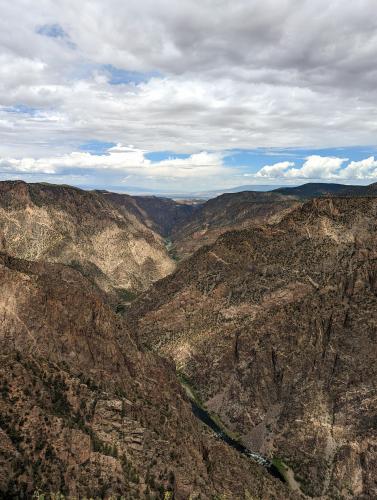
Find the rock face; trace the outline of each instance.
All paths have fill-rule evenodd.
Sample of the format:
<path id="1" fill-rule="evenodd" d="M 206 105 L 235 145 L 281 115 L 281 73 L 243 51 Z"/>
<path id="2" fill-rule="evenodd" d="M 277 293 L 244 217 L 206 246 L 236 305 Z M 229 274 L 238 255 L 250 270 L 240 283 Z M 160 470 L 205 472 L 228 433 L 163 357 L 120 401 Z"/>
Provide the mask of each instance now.
<path id="1" fill-rule="evenodd" d="M 135 215 L 139 221 L 168 240 L 171 254 L 176 260 L 188 257 L 202 246 L 213 243 L 222 234 L 230 230 L 246 228 L 265 223 L 275 223 L 291 210 L 300 204 L 295 197 L 272 192 L 267 193 L 250 191 L 226 194 L 220 196 L 203 203 L 184 201 L 175 201 L 170 199 L 151 196 L 136 196 L 100 191 L 101 195 L 119 209 Z"/>
<path id="2" fill-rule="evenodd" d="M 172 230 L 171 237 L 173 244 L 173 251 L 179 257 L 184 258 L 190 255 L 202 246 L 214 243 L 219 236 L 229 230 L 248 228 L 263 223 L 275 223 L 279 220 L 290 210 L 299 204 L 295 198 L 271 192 L 267 193 L 261 192 L 246 191 L 238 193 L 224 194 L 208 201 L 202 205 L 189 217 L 174 226 Z"/>
<path id="3" fill-rule="evenodd" d="M 291 466 L 302 489 L 308 495 L 321 498 L 366 499 L 377 497 L 377 426 L 376 415 L 377 393 L 376 337 L 377 333 L 377 198 L 320 198 L 297 208 L 277 224 L 226 233 L 211 246 L 202 248 L 180 265 L 174 274 L 160 281 L 131 306 L 129 321 L 142 342 L 174 360 L 179 369 L 193 384 L 208 408 L 214 412 L 253 449 L 258 449 L 270 457 L 278 457 Z"/>
<path id="4" fill-rule="evenodd" d="M 177 499 L 250 498 L 289 498 L 290 494 L 282 483 L 272 478 L 259 466 L 242 457 L 211 435 L 193 415 L 188 401 L 177 380 L 172 365 L 153 354 L 141 352 L 132 340 L 122 319 L 106 305 L 97 289 L 77 271 L 65 265 L 26 261 L 0 254 L 0 280 L 2 292 L 0 298 L 0 375 L 1 387 L 0 414 L 0 497 L 5 498 L 30 498 L 36 489 L 45 492 L 59 492 L 71 497 L 86 498 L 173 498 Z"/>
<path id="5" fill-rule="evenodd" d="M 99 286 L 108 292 L 118 291 L 123 292 L 144 290 L 154 281 L 164 276 L 173 270 L 174 264 L 168 255 L 161 237 L 149 229 L 130 211 L 117 209 L 100 194 L 95 192 L 88 192 L 68 186 L 59 186 L 44 184 L 27 184 L 21 181 L 0 182 L 0 249 L 13 256 L 33 260 L 65 263 L 77 268 Z"/>
<path id="6" fill-rule="evenodd" d="M 175 227 L 179 227 L 196 212 L 200 209 L 201 205 L 200 203 L 185 201 L 177 201 L 167 198 L 152 196 L 132 196 L 125 194 L 113 193 L 101 190 L 101 194 L 119 208 L 124 209 L 138 217 L 144 224 L 165 238 L 170 236 Z"/>

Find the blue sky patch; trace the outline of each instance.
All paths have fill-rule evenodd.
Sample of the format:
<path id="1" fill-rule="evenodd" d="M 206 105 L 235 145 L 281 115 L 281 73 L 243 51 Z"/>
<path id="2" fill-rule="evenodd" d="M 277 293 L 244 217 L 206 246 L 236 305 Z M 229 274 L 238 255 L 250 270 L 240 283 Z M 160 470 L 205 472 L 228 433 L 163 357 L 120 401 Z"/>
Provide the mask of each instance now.
<path id="1" fill-rule="evenodd" d="M 55 23 L 53 24 L 47 24 L 39 26 L 36 28 L 35 32 L 40 35 L 59 40 L 61 40 L 70 48 L 75 50 L 76 46 L 70 39 L 69 35 L 65 31 L 59 23 Z"/>
<path id="2" fill-rule="evenodd" d="M 147 72 L 145 73 L 126 70 L 118 68 L 108 64 L 101 67 L 104 72 L 108 75 L 108 80 L 111 85 L 132 84 L 138 84 L 146 82 L 154 77 L 160 76 L 160 74 L 156 72 Z"/>
<path id="3" fill-rule="evenodd" d="M 190 154 L 180 154 L 167 151 L 159 151 L 155 152 L 152 152 L 144 154 L 146 158 L 153 162 L 158 162 L 169 159 L 185 159 L 190 157 Z"/>
<path id="4" fill-rule="evenodd" d="M 5 112 L 18 114 L 23 115 L 31 116 L 35 116 L 39 111 L 38 109 L 24 104 L 15 104 L 17 105 L 2 108 Z"/>
<path id="5" fill-rule="evenodd" d="M 96 140 L 92 140 L 79 146 L 80 151 L 82 151 L 90 153 L 94 155 L 103 155 L 107 154 L 108 149 L 109 149 L 113 147 L 117 145 L 116 144 L 111 142 L 105 142 Z"/>
<path id="6" fill-rule="evenodd" d="M 304 162 L 306 157 L 313 155 L 317 155 L 321 156 L 347 158 L 351 161 L 358 161 L 377 154 L 377 148 L 374 146 L 355 146 L 353 147 L 345 147 L 316 149 L 296 148 L 261 148 L 250 150 L 228 150 L 224 159 L 224 165 L 231 167 L 241 167 L 245 172 L 254 173 L 264 166 L 286 161 L 294 162 L 297 166 L 301 166 Z"/>
<path id="7" fill-rule="evenodd" d="M 56 23 L 57 24 L 48 24 L 37 27 L 36 32 L 41 35 L 53 38 L 67 38 L 68 36 L 66 32 L 64 30 L 60 25 Z"/>

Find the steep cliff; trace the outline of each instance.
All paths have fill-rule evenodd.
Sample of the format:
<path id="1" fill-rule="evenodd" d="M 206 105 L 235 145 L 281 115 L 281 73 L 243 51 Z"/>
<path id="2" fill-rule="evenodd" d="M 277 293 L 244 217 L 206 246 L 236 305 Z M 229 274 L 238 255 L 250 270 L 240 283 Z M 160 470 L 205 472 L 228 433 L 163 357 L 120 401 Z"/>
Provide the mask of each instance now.
<path id="1" fill-rule="evenodd" d="M 300 204 L 294 197 L 273 193 L 246 191 L 245 192 L 225 194 L 210 200 L 202 205 L 188 217 L 173 227 L 171 235 L 173 246 L 172 250 L 179 257 L 187 257 L 202 246 L 214 243 L 219 236 L 227 231 L 251 227 L 265 223 L 275 223 L 279 220 L 288 212 Z"/>
<path id="2" fill-rule="evenodd" d="M 182 201 L 177 201 L 168 198 L 153 196 L 132 196 L 125 194 L 102 191 L 101 193 L 105 198 L 113 203 L 117 207 L 132 213 L 140 219 L 147 226 L 165 238 L 170 236 L 174 228 L 180 227 L 184 222 L 200 209 L 201 204 L 196 202 Z"/>
<path id="3" fill-rule="evenodd" d="M 89 498 L 173 498 L 179 499 L 198 498 L 288 498 L 289 494 L 284 485 L 271 477 L 260 467 L 217 440 L 192 414 L 191 407 L 177 380 L 172 365 L 151 353 L 142 353 L 132 340 L 122 319 L 105 304 L 96 288 L 78 272 L 64 265 L 24 261 L 0 254 L 0 280 L 2 293 L 0 299 L 0 372 L 1 390 L 0 411 L 0 497 L 5 498 L 31 498 L 33 492 L 61 493 L 69 497 Z"/>
<path id="4" fill-rule="evenodd" d="M 377 374 L 376 359 L 377 291 L 377 198 L 322 198 L 311 201 L 293 211 L 276 225 L 226 233 L 212 245 L 201 249 L 179 265 L 175 273 L 159 282 L 132 306 L 129 320 L 142 342 L 164 355 L 171 356 L 178 367 L 196 388 L 208 409 L 212 410 L 251 447 L 289 464 L 307 495 L 324 498 L 373 498 L 377 496 L 377 436 L 376 432 Z"/>
<path id="5" fill-rule="evenodd" d="M 137 292 L 145 289 L 154 281 L 173 271 L 174 265 L 167 253 L 162 239 L 145 225 L 130 211 L 117 209 L 99 193 L 84 191 L 73 187 L 44 184 L 27 184 L 21 181 L 0 182 L 0 248 L 9 254 L 17 257 L 34 260 L 66 263 L 76 268 L 107 292 L 119 293 Z"/>

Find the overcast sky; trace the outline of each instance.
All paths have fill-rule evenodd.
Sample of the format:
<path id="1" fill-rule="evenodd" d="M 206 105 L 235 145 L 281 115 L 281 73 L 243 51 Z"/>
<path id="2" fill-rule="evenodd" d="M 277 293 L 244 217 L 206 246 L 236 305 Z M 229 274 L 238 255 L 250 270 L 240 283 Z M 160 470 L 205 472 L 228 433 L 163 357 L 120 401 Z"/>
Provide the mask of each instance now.
<path id="1" fill-rule="evenodd" d="M 17 178 L 33 181 L 64 182 L 84 186 L 115 187 L 127 191 L 136 186 L 146 189 L 186 191 L 222 188 L 246 184 L 297 184 L 316 180 L 351 183 L 377 182 L 377 64 L 377 5 L 375 0 L 180 0 L 0 0 L 0 179 Z"/>

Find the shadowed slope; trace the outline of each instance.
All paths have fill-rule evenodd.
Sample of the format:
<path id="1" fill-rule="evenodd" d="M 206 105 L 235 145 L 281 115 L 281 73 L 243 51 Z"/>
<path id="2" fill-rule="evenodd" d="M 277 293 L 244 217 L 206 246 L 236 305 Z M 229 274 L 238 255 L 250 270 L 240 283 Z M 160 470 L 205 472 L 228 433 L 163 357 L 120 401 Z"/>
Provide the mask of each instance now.
<path id="1" fill-rule="evenodd" d="M 113 193 L 105 191 L 101 191 L 102 195 L 116 206 L 126 210 L 132 213 L 140 219 L 145 225 L 164 237 L 168 237 L 172 234 L 173 229 L 179 227 L 199 209 L 202 204 L 186 201 L 176 201 L 172 199 L 154 196 L 132 196 L 125 194 Z"/>
<path id="2" fill-rule="evenodd" d="M 210 410 L 214 411 L 253 449 L 259 449 L 264 455 L 280 457 L 290 465 L 307 494 L 328 498 L 374 498 L 377 494 L 375 478 L 377 472 L 375 410 L 377 401 L 376 340 L 377 308 L 377 200 L 373 198 L 323 198 L 311 201 L 289 214 L 278 225 L 226 233 L 212 245 L 201 249 L 180 265 L 174 274 L 158 282 L 132 306 L 130 320 L 142 341 L 160 353 L 172 356 L 180 370 L 190 379 Z"/>
<path id="3" fill-rule="evenodd" d="M 1 254 L 0 259 L 0 280 L 2 291 L 0 302 L 1 391 L 0 412 L 0 493 L 4 498 L 23 497 L 29 498 L 37 488 L 45 492 L 60 492 L 67 496 L 105 498 L 114 495 L 130 499 L 143 498 L 164 498 L 165 492 L 173 492 L 176 499 L 200 498 L 212 499 L 214 495 L 223 495 L 227 498 L 287 498 L 287 492 L 283 484 L 270 478 L 262 468 L 245 459 L 210 435 L 192 414 L 190 405 L 177 380 L 172 365 L 153 354 L 140 352 L 129 335 L 123 321 L 108 308 L 92 284 L 71 268 L 58 264 L 49 264 L 23 261 Z"/>
<path id="4" fill-rule="evenodd" d="M 205 203 L 181 224 L 174 227 L 171 237 L 173 244 L 173 249 L 178 256 L 187 257 L 202 246 L 214 243 L 219 236 L 227 231 L 251 227 L 264 223 L 275 223 L 279 220 L 290 210 L 299 204 L 295 198 L 275 193 L 269 193 L 246 191 L 246 192 L 226 194 L 210 200 Z"/>

